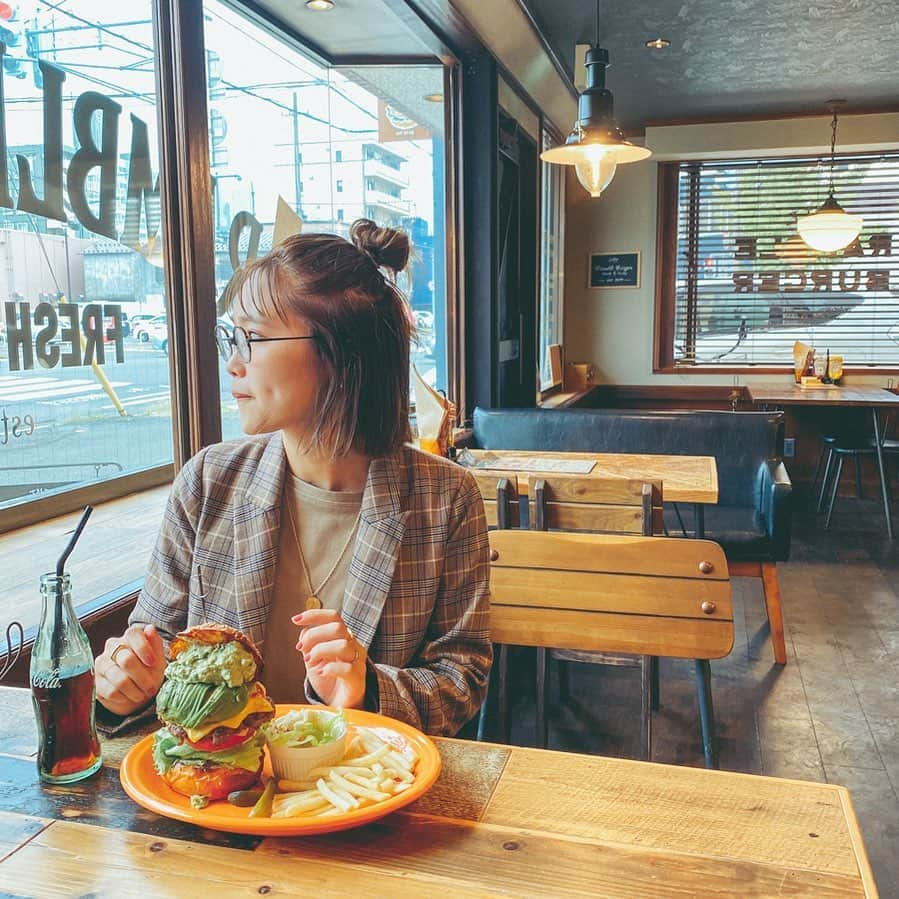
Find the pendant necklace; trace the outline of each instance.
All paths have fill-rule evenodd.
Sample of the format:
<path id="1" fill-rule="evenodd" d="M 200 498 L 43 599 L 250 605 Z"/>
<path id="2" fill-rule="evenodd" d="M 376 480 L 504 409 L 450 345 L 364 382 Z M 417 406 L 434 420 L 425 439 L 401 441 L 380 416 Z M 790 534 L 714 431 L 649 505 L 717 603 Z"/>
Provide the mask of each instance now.
<path id="1" fill-rule="evenodd" d="M 310 592 L 304 603 L 304 610 L 322 609 L 322 602 L 319 596 L 334 574 L 352 542 L 359 524 L 361 516 L 361 506 L 347 539 L 341 551 L 325 577 L 317 588 L 313 588 L 310 572 L 305 558 L 292 511 L 292 505 L 289 499 L 285 497 L 288 516 L 295 540 L 303 572 Z"/>

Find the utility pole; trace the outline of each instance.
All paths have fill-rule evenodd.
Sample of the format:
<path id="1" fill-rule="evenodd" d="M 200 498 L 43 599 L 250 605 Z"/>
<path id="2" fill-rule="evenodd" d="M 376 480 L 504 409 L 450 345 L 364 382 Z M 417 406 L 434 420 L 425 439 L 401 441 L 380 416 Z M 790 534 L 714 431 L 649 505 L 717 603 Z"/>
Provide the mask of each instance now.
<path id="1" fill-rule="evenodd" d="M 301 205 L 302 197 L 301 164 L 299 146 L 298 109 L 298 96 L 297 91 L 293 91 L 293 117 L 292 126 L 293 136 L 293 159 L 295 186 L 295 209 L 298 215 L 302 216 L 302 209 Z"/>

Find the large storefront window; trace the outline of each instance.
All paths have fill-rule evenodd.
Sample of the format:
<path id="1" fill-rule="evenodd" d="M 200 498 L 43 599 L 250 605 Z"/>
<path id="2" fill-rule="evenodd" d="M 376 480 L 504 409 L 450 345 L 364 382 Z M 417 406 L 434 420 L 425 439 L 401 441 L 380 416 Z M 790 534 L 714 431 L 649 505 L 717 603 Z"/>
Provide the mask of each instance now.
<path id="1" fill-rule="evenodd" d="M 83 0 L 73 3 L 0 3 L 0 38 L 7 44 L 2 64 L 6 152 L 0 166 L 0 510 L 172 462 L 173 452 L 160 220 L 153 35 L 150 0 Z"/>
<path id="2" fill-rule="evenodd" d="M 446 320 L 444 230 L 444 144 L 443 71 L 439 66 L 378 66 L 331 69 L 321 67 L 221 3 L 205 2 L 210 143 L 216 244 L 216 278 L 220 294 L 237 264 L 270 251 L 274 241 L 300 230 L 347 234 L 350 224 L 360 216 L 410 232 L 416 258 L 405 284 L 418 334 L 411 357 L 426 380 L 438 387 L 446 387 Z M 236 405 L 230 394 L 230 381 L 222 363 L 222 427 L 224 439 L 241 434 Z"/>

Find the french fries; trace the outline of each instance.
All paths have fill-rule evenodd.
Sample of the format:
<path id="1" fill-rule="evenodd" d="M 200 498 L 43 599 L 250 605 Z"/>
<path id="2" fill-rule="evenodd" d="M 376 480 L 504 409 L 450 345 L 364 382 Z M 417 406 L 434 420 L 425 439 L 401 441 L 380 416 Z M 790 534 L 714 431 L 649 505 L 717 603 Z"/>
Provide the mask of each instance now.
<path id="1" fill-rule="evenodd" d="M 383 801 L 413 785 L 415 778 L 414 772 L 417 756 L 411 746 L 399 751 L 368 728 L 356 727 L 344 757 L 338 765 L 326 768 L 312 769 L 309 781 L 279 780 L 278 787 L 281 792 L 274 797 L 272 818 L 310 816 L 330 816 L 347 812 Z"/>

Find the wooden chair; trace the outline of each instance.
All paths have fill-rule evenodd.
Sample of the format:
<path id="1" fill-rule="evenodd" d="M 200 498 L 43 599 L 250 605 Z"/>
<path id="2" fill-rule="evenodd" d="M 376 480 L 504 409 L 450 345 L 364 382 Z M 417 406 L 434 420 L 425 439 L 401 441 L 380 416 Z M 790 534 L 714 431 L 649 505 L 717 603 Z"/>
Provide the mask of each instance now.
<path id="1" fill-rule="evenodd" d="M 534 481 L 530 490 L 530 521 L 533 529 L 602 532 L 651 536 L 663 530 L 662 483 L 609 478 L 598 480 L 559 475 Z M 586 652 L 553 648 L 537 650 L 537 725 L 538 745 L 545 747 L 548 741 L 548 724 L 544 699 L 551 676 L 550 663 L 557 660 L 561 700 L 568 697 L 568 662 L 640 667 L 642 687 L 641 745 L 644 759 L 651 759 L 651 712 L 659 708 L 659 672 L 658 657 Z"/>
<path id="2" fill-rule="evenodd" d="M 695 660 L 703 749 L 707 767 L 718 767 L 710 677 L 709 659 L 725 657 L 733 647 L 734 627 L 727 563 L 722 548 L 711 541 L 675 538 L 607 535 L 583 533 L 496 530 L 490 533 L 491 555 L 491 634 L 495 643 L 588 652 L 613 652 L 633 655 L 687 658 Z M 648 695 L 648 668 L 643 666 L 644 696 Z M 648 704 L 644 699 L 643 716 L 648 718 Z"/>
<path id="3" fill-rule="evenodd" d="M 473 469 L 469 469 L 477 482 L 484 505 L 488 528 L 496 528 L 505 529 L 520 526 L 518 482 L 516 473 Z"/>

